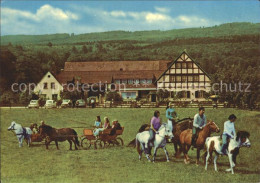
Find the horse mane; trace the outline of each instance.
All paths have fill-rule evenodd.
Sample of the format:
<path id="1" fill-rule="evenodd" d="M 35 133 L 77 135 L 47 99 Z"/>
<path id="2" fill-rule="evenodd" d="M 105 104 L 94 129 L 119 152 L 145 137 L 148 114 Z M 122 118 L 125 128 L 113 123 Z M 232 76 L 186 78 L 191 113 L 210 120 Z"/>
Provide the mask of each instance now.
<path id="1" fill-rule="evenodd" d="M 189 118 L 191 117 L 187 118 L 184 118 L 177 121 L 177 123 L 178 123 L 188 120 L 193 120 L 193 118 Z"/>
<path id="2" fill-rule="evenodd" d="M 43 132 L 48 134 L 50 132 L 52 132 L 50 131 L 54 128 L 48 125 L 45 124 L 38 127 L 40 128 L 38 129 L 43 128 Z"/>
<path id="3" fill-rule="evenodd" d="M 237 132 L 236 141 L 240 140 L 238 139 L 240 138 L 249 138 L 250 137 L 250 133 L 246 131 L 239 131 Z"/>

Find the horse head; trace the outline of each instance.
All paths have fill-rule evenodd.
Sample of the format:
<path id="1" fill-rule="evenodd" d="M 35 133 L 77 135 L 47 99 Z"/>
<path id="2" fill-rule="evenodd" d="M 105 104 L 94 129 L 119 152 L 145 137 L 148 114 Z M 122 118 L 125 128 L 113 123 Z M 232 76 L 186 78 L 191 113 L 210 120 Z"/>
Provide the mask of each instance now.
<path id="1" fill-rule="evenodd" d="M 16 122 L 14 121 L 12 121 L 10 126 L 8 128 L 9 132 L 11 130 L 15 130 L 15 128 Z"/>
<path id="2" fill-rule="evenodd" d="M 218 133 L 220 132 L 220 128 L 218 127 L 214 121 L 210 120 L 207 124 L 209 127 L 210 131 Z"/>
<path id="3" fill-rule="evenodd" d="M 174 137 L 172 131 L 168 125 L 169 124 L 163 123 L 160 129 L 159 130 L 159 134 L 165 137 L 169 137 L 171 139 Z"/>
<path id="4" fill-rule="evenodd" d="M 50 135 L 51 132 L 53 128 L 51 126 L 43 124 L 44 125 L 40 125 L 39 128 L 39 133 L 42 137 Z"/>
<path id="5" fill-rule="evenodd" d="M 240 144 L 241 142 L 240 146 L 249 147 L 251 146 L 250 139 L 249 141 L 250 133 L 246 131 L 238 131 L 237 135 L 236 136 L 236 141 L 239 141 L 240 139 Z"/>

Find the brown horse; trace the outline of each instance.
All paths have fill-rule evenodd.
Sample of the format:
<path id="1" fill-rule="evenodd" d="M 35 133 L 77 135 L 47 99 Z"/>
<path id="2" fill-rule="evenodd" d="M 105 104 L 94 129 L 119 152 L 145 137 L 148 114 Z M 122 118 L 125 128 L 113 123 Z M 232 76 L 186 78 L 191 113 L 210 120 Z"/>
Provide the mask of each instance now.
<path id="1" fill-rule="evenodd" d="M 57 129 L 45 124 L 43 126 L 42 124 L 39 128 L 40 135 L 46 137 L 46 143 L 45 141 L 46 147 L 47 150 L 48 148 L 48 144 L 49 146 L 50 142 L 55 141 L 56 146 L 59 151 L 58 142 L 58 141 L 62 142 L 68 140 L 68 141 L 70 144 L 70 150 L 72 150 L 72 142 L 74 143 L 76 151 L 78 149 L 77 146 L 77 145 L 80 146 L 78 139 L 77 134 L 75 130 L 70 128 L 65 128 Z"/>
<path id="2" fill-rule="evenodd" d="M 199 131 L 198 136 L 196 143 L 197 153 L 197 158 L 196 162 L 197 166 L 199 164 L 200 150 L 204 148 L 206 138 L 209 137 L 212 132 L 217 132 L 217 134 L 220 130 L 218 126 L 212 121 L 208 121 L 208 122 L 205 127 L 201 130 Z M 184 153 L 184 160 L 185 164 L 187 164 L 191 161 L 190 160 L 188 156 L 188 152 L 190 148 L 191 144 L 192 136 L 192 130 L 190 129 L 186 130 L 184 130 L 180 135 L 180 141 L 183 153 Z"/>
<path id="3" fill-rule="evenodd" d="M 176 122 L 173 121 L 173 131 L 174 139 L 173 137 L 172 141 L 174 145 L 175 153 L 175 157 L 180 157 L 182 150 L 180 140 L 180 135 L 184 130 L 191 129 L 192 127 L 193 119 L 191 118 L 186 118 L 182 119 Z"/>

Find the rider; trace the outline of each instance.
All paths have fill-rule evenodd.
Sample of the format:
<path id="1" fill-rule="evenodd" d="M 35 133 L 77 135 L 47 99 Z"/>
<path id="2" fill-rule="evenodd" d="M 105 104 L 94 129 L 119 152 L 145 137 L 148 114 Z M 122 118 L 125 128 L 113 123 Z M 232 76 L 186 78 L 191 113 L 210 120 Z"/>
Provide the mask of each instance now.
<path id="1" fill-rule="evenodd" d="M 173 109 L 173 104 L 174 103 L 170 102 L 168 107 L 166 111 L 166 117 L 168 120 L 168 125 L 172 132 L 173 130 L 173 123 L 175 123 L 177 119 L 178 119 L 177 114 L 174 108 Z"/>
<path id="2" fill-rule="evenodd" d="M 223 143 L 222 145 L 220 154 L 226 154 L 226 150 L 228 146 L 228 141 L 231 137 L 233 139 L 235 135 L 236 134 L 235 129 L 234 123 L 237 117 L 233 114 L 231 114 L 228 119 L 230 119 L 224 123 L 224 130 L 222 135 L 222 139 Z"/>
<path id="3" fill-rule="evenodd" d="M 205 113 L 205 109 L 204 107 L 200 107 L 199 109 L 199 113 L 197 113 L 194 117 L 192 132 L 192 143 L 191 141 L 192 148 L 196 146 L 196 142 L 197 134 L 199 131 L 199 130 L 203 129 L 203 128 L 206 124 L 207 122 L 206 117 L 204 113 Z"/>
<path id="4" fill-rule="evenodd" d="M 154 115 L 151 120 L 151 126 L 149 130 L 150 138 L 149 136 L 148 145 L 149 154 L 151 154 L 151 148 L 153 148 L 149 146 L 152 141 L 153 143 L 155 136 L 155 134 L 157 134 L 159 129 L 161 125 L 159 115 L 160 117 L 160 113 L 157 109 L 154 113 Z"/>

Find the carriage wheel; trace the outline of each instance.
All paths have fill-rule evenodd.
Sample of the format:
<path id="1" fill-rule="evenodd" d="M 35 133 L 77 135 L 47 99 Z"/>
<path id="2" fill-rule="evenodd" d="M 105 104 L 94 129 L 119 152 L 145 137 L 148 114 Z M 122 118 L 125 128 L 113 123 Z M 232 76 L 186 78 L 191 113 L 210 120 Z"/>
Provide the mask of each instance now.
<path id="1" fill-rule="evenodd" d="M 85 148 L 86 149 L 90 148 L 91 146 L 91 141 L 86 138 L 83 138 L 81 141 L 81 147 Z"/>
<path id="2" fill-rule="evenodd" d="M 124 146 L 124 143 L 122 138 L 118 137 L 117 136 L 116 140 L 119 144 L 118 145 L 122 144 L 120 145 L 123 146 Z"/>
<path id="3" fill-rule="evenodd" d="M 98 139 L 97 141 L 96 139 L 94 146 L 95 144 L 95 149 L 103 148 L 104 143 L 102 142 L 104 141 L 102 141 Z"/>
<path id="4" fill-rule="evenodd" d="M 111 144 L 106 141 L 101 141 L 103 149 L 104 148 L 106 148 Z"/>

